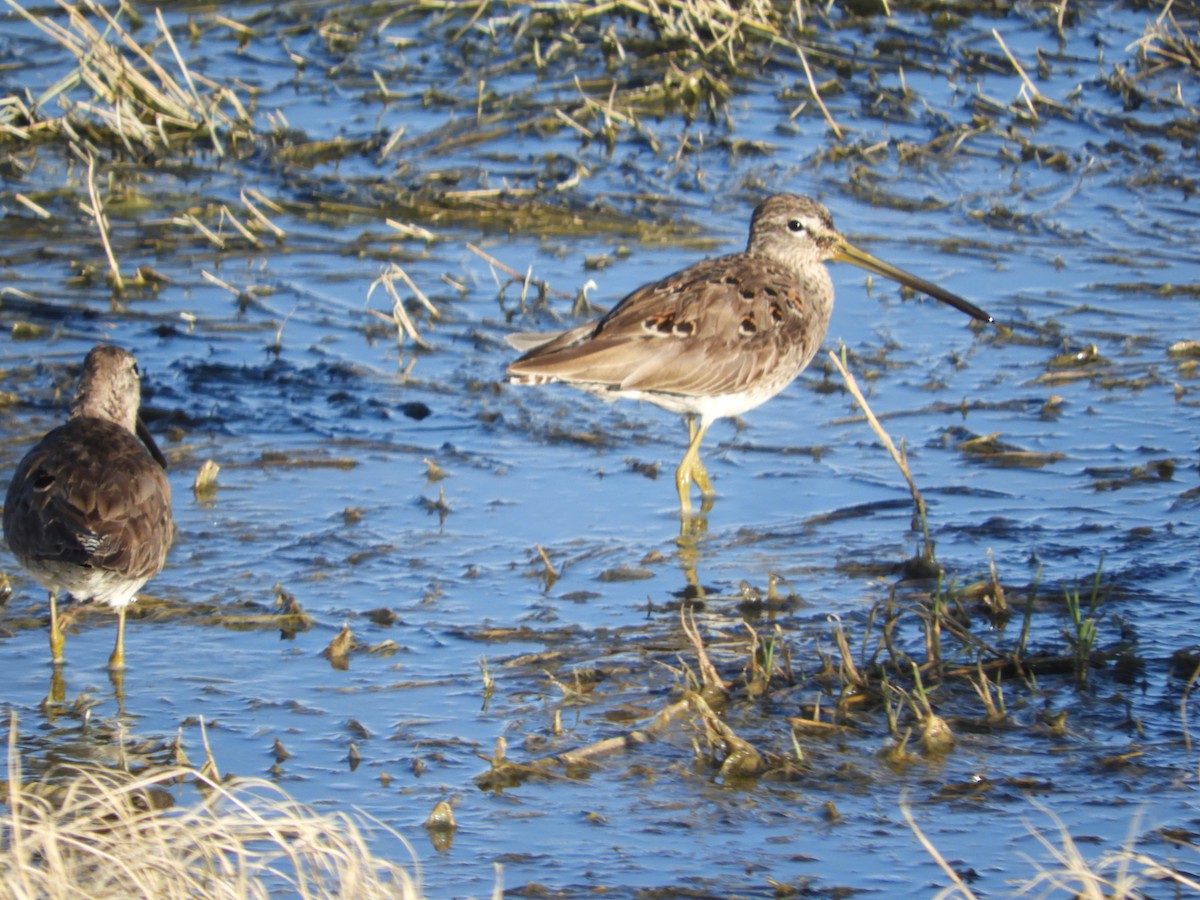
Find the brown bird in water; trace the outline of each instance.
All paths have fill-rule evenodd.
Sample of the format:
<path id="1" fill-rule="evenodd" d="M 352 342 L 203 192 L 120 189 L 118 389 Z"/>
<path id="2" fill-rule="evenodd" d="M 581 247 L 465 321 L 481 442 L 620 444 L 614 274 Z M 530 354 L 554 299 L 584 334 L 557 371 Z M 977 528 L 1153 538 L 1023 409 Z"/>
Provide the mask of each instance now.
<path id="1" fill-rule="evenodd" d="M 117 346 L 99 344 L 88 353 L 68 421 L 47 433 L 19 464 L 6 493 L 2 524 L 9 546 L 22 566 L 50 592 L 52 658 L 56 667 L 63 661 L 63 638 L 56 603 L 56 593 L 63 590 L 78 601 L 105 602 L 118 612 L 118 634 L 109 665 L 114 672 L 124 668 L 124 630 L 126 610 L 140 588 L 162 569 L 173 538 L 170 485 L 165 474 L 166 461 L 139 417 L 140 375 L 134 356 Z"/>
<path id="2" fill-rule="evenodd" d="M 642 399 L 687 417 L 690 443 L 675 476 L 682 512 L 691 511 L 690 485 L 694 482 L 706 500 L 715 494 L 699 453 L 701 441 L 714 420 L 752 410 L 781 391 L 806 368 L 824 339 L 832 312 L 834 291 L 825 261 L 847 261 L 934 297 L 981 321 L 992 322 L 991 316 L 960 297 L 886 263 L 852 245 L 835 228 L 829 211 L 814 199 L 782 193 L 765 199 L 753 212 L 746 251 L 700 262 L 632 292 L 600 319 L 556 334 L 516 334 L 507 340 L 524 354 L 507 368 L 511 382 L 522 384 L 561 382 L 610 397 Z"/>

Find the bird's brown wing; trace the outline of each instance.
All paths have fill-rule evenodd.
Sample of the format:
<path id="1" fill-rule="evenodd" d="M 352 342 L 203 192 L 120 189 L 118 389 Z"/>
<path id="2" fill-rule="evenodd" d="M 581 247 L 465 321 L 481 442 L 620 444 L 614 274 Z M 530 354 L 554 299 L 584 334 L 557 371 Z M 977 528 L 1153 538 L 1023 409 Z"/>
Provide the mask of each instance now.
<path id="1" fill-rule="evenodd" d="M 4 529 L 11 549 L 19 558 L 60 562 L 109 570 L 132 578 L 153 576 L 161 569 L 173 538 L 170 487 L 164 472 L 134 435 L 114 423 L 92 418 L 76 418 L 50 432 L 20 463 L 7 492 L 4 511 Z"/>
<path id="2" fill-rule="evenodd" d="M 630 294 L 601 319 L 551 337 L 510 365 L 508 373 L 517 380 L 531 382 L 557 381 L 618 390 L 700 395 L 737 393 L 754 387 L 764 370 L 799 373 L 822 341 L 827 322 L 811 300 L 820 287 L 799 282 L 796 273 L 768 259 L 742 253 L 702 262 Z"/>

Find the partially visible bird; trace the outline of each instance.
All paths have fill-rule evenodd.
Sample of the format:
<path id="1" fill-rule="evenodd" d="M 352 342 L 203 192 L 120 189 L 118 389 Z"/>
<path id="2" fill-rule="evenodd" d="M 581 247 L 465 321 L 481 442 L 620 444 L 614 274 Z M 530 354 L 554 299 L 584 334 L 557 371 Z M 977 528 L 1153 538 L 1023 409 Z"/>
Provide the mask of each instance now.
<path id="1" fill-rule="evenodd" d="M 947 303 L 981 321 L 992 322 L 990 315 L 967 301 L 856 248 L 835 229 L 830 212 L 814 199 L 779 193 L 764 200 L 753 212 L 747 249 L 743 252 L 703 261 L 634 291 L 598 320 L 555 334 L 515 334 L 507 340 L 524 354 L 506 369 L 511 382 L 522 384 L 564 383 L 603 395 L 644 400 L 688 417 L 689 447 L 675 474 L 682 512 L 691 512 L 690 485 L 694 482 L 705 499 L 715 494 L 699 453 L 702 438 L 714 420 L 747 412 L 776 395 L 805 369 L 825 338 L 833 307 L 833 286 L 824 262 L 848 261 Z"/>
<path id="2" fill-rule="evenodd" d="M 166 461 L 139 417 L 140 373 L 134 356 L 119 347 L 100 343 L 88 353 L 68 421 L 47 433 L 20 462 L 8 488 L 3 513 L 3 526 L 8 545 L 22 566 L 50 592 L 52 660 L 56 666 L 63 662 L 63 638 L 55 595 L 62 590 L 78 601 L 103 602 L 117 610 L 118 618 L 117 640 L 108 664 L 114 672 L 124 669 L 124 630 L 126 610 L 144 584 L 161 571 L 173 539 L 171 492 L 166 473 Z"/>

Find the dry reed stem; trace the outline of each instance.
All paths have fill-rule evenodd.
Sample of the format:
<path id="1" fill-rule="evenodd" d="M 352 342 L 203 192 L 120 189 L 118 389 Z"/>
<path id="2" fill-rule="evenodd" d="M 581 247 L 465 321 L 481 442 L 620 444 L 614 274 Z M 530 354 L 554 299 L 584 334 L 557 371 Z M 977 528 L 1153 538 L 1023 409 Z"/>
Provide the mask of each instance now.
<path id="1" fill-rule="evenodd" d="M 993 683 L 984 673 L 981 661 L 977 660 L 976 664 L 977 678 L 968 677 L 968 681 L 979 697 L 985 709 L 987 720 L 992 721 L 1001 721 L 1006 717 L 997 705 L 993 693 Z M 997 692 L 1002 692 L 998 684 L 994 686 Z"/>
<path id="2" fill-rule="evenodd" d="M 170 49 L 178 67 L 186 82 L 190 93 L 186 98 L 194 111 L 201 112 L 203 104 L 191 75 L 167 27 L 160 8 L 155 8 L 155 15 L 159 30 Z M 218 157 L 224 156 L 224 149 L 216 131 L 216 124 L 211 117 L 205 110 L 202 115 L 202 120 L 206 126 L 213 146 Z M 165 71 L 155 65 L 154 68 L 165 76 Z M 151 64 L 154 60 L 148 60 Z"/>
<path id="3" fill-rule="evenodd" d="M 246 227 L 232 212 L 224 203 L 219 207 L 220 219 L 221 222 L 228 221 L 243 237 L 252 246 L 257 249 L 261 249 L 262 245 L 257 236 Z"/>
<path id="4" fill-rule="evenodd" d="M 109 236 L 107 219 L 103 211 L 95 181 L 95 173 L 96 163 L 94 155 L 89 151 L 86 156 L 87 174 L 87 188 L 91 207 L 81 205 L 82 210 L 91 215 L 96 224 L 108 263 L 113 286 L 116 293 L 120 294 L 123 290 L 124 286 Z"/>
<path id="5" fill-rule="evenodd" d="M 386 321 L 390 321 L 397 326 L 397 342 L 402 346 L 404 333 L 408 335 L 420 348 L 430 350 L 430 345 L 421 337 L 405 308 L 403 300 L 395 286 L 396 279 L 401 278 L 428 308 L 433 309 L 427 298 L 418 290 L 401 267 L 393 263 L 389 265 L 369 287 L 367 296 L 369 300 L 376 288 L 382 286 L 392 301 L 392 313 L 390 317 L 375 310 L 369 310 L 372 314 Z"/>
<path id="6" fill-rule="evenodd" d="M 274 212 L 282 213 L 283 209 L 256 190 L 244 188 L 240 192 L 240 200 L 260 227 L 272 233 L 278 241 L 282 241 L 286 235 L 285 230 L 276 224 L 252 202 L 252 198 L 262 205 L 267 206 Z"/>
<path id="7" fill-rule="evenodd" d="M 485 707 L 494 692 L 495 686 L 495 679 L 490 672 L 488 665 L 486 656 L 478 658 L 477 663 L 480 669 L 485 705 Z"/>
<path id="8" fill-rule="evenodd" d="M 210 283 L 231 293 L 236 297 L 242 297 L 242 291 L 217 276 L 212 274 L 206 270 L 202 270 L 201 275 L 202 279 Z"/>
<path id="9" fill-rule="evenodd" d="M 813 97 L 821 110 L 825 119 L 834 132 L 835 136 L 839 141 L 843 139 L 842 129 L 831 116 L 818 91 L 813 74 L 808 62 L 807 57 L 801 46 L 797 43 L 796 50 L 804 70 L 809 87 Z"/>
<path id="10" fill-rule="evenodd" d="M 724 49 L 735 40 L 745 40 L 749 33 L 776 39 L 780 34 L 773 22 L 774 14 L 772 4 L 763 0 L 735 3 L 730 0 L 706 0 L 700 3 L 693 0 L 648 0 L 644 3 L 633 0 L 606 3 L 534 4 L 535 9 L 566 15 L 579 20 L 615 12 L 636 13 L 654 22 L 658 31 L 687 37 L 692 48 L 704 56 Z M 704 34 L 715 35 L 711 43 L 706 42 Z"/>
<path id="11" fill-rule="evenodd" d="M 502 753 L 497 752 L 491 757 L 479 755 L 491 763 L 491 771 L 476 780 L 486 784 L 494 779 L 522 781 L 530 777 L 558 777 L 555 770 L 562 767 L 586 765 L 593 765 L 595 759 L 637 747 L 665 732 L 672 723 L 687 714 L 692 707 L 690 698 L 695 694 L 690 692 L 682 699 L 671 703 L 659 711 L 645 728 L 631 730 L 616 736 L 603 739 L 582 747 L 535 759 L 527 763 L 514 763 L 507 761 Z"/>
<path id="12" fill-rule="evenodd" d="M 523 290 L 527 291 L 530 285 L 536 285 L 540 291 L 565 299 L 574 299 L 574 295 L 551 287 L 547 281 L 532 278 L 532 270 L 528 268 L 524 275 L 502 262 L 473 243 L 467 242 L 465 247 L 488 263 L 493 269 L 493 277 L 498 286 L 504 287 L 501 281 L 494 271 L 497 269 L 509 276 L 512 281 L 522 282 Z"/>
<path id="13" fill-rule="evenodd" d="M 992 599 L 991 610 L 994 615 L 1007 616 L 1010 611 L 1002 584 L 999 578 L 994 556 L 989 548 L 989 570 L 992 588 Z"/>
<path id="14" fill-rule="evenodd" d="M 692 692 L 687 696 L 692 710 L 699 715 L 704 727 L 705 736 L 710 745 L 719 745 L 726 755 L 720 767 L 720 774 L 724 777 L 744 777 L 758 775 L 765 770 L 766 764 L 758 750 L 749 742 L 738 735 L 712 708 L 703 694 Z"/>
<path id="15" fill-rule="evenodd" d="M 407 274 L 405 270 L 398 266 L 394 266 L 395 271 L 394 274 L 402 280 L 413 293 L 416 298 L 427 310 L 434 318 L 439 318 L 440 314 L 436 308 L 424 293 Z"/>
<path id="16" fill-rule="evenodd" d="M 201 768 L 201 772 L 206 776 L 214 780 L 220 781 L 221 775 L 215 757 L 208 739 L 207 728 L 205 723 L 204 716 L 199 716 L 199 724 L 202 743 L 205 757 L 205 761 Z"/>
<path id="17" fill-rule="evenodd" d="M 186 213 L 185 215 L 172 219 L 173 223 L 179 225 L 192 228 L 196 230 L 218 249 L 224 249 L 225 245 L 224 239 L 210 229 L 205 225 L 192 213 Z"/>
<path id="18" fill-rule="evenodd" d="M 574 79 L 575 86 L 587 109 L 603 114 L 606 126 L 610 126 L 614 120 L 621 124 L 629 126 L 636 125 L 637 121 L 632 112 L 624 113 L 619 112 L 615 107 L 617 88 L 615 83 L 611 86 L 606 103 L 602 104 L 590 97 L 585 90 L 579 76 L 575 74 Z"/>
<path id="19" fill-rule="evenodd" d="M 1035 807 L 1051 818 L 1058 832 L 1061 846 L 1057 846 L 1044 834 L 1026 821 L 1027 830 L 1049 853 L 1058 867 L 1052 868 L 1039 867 L 1038 874 L 1024 884 L 1020 893 L 1030 893 L 1034 888 L 1048 886 L 1050 895 L 1060 890 L 1079 900 L 1117 900 L 1144 896 L 1136 888 L 1136 878 L 1131 880 L 1120 856 L 1101 860 L 1095 867 L 1087 861 L 1061 819 L 1047 808 L 1035 801 L 1031 801 Z M 1114 859 L 1118 869 L 1115 880 L 1102 873 Z"/>
<path id="20" fill-rule="evenodd" d="M 559 108 L 555 108 L 554 113 L 555 117 L 577 131 L 580 135 L 589 140 L 593 140 L 595 137 L 594 133 L 589 130 L 572 119 Z"/>
<path id="21" fill-rule="evenodd" d="M 708 655 L 695 621 L 695 614 L 687 603 L 680 606 L 681 627 L 697 656 L 697 664 L 701 674 L 701 683 L 704 690 L 714 690 L 722 694 L 726 693 L 726 687 L 724 683 Z"/>
<path id="22" fill-rule="evenodd" d="M 743 622 L 742 626 L 748 632 L 750 639 L 750 644 L 747 654 L 747 665 L 744 670 L 748 673 L 744 678 L 747 688 L 751 688 L 756 682 L 762 685 L 761 691 L 769 685 L 771 674 L 759 658 L 760 651 L 763 646 L 757 631 L 749 622 Z"/>
<path id="23" fill-rule="evenodd" d="M 1200 879 L 1193 877 L 1189 877 L 1177 868 L 1170 867 L 1144 854 L 1128 852 L 1127 860 L 1144 867 L 1144 876 L 1155 881 L 1171 881 L 1193 892 L 1195 896 L 1200 896 Z M 1139 898 L 1143 895 L 1138 893 Z"/>
<path id="24" fill-rule="evenodd" d="M 1057 10 L 1056 17 L 1056 28 L 1057 34 L 1061 37 L 1065 37 L 1064 25 L 1067 8 L 1069 0 L 1061 0 L 1060 4 Z"/>
<path id="25" fill-rule="evenodd" d="M 384 220 L 388 226 L 400 232 L 406 236 L 422 240 L 430 244 L 439 238 L 436 234 L 422 227 L 408 223 L 403 223 L 393 219 L 389 218 Z"/>
<path id="26" fill-rule="evenodd" d="M 1200 665 L 1198 665 L 1189 678 L 1184 688 L 1183 694 L 1180 700 L 1180 714 L 1185 748 L 1186 752 L 1191 753 L 1192 743 L 1188 718 L 1188 707 L 1191 695 L 1197 681 L 1200 676 Z"/>
<path id="27" fill-rule="evenodd" d="M 931 551 L 927 525 L 927 511 L 925 502 L 911 474 L 904 452 L 897 448 L 874 414 L 857 384 L 856 380 L 840 356 L 832 350 L 827 353 L 842 376 L 847 388 L 863 411 L 868 423 L 890 454 L 900 470 L 909 487 L 924 534 L 927 552 Z"/>
<path id="28" fill-rule="evenodd" d="M 21 193 L 17 193 L 13 195 L 16 201 L 28 209 L 41 219 L 48 219 L 52 217 L 50 213 L 43 207 Z"/>
<path id="29" fill-rule="evenodd" d="M 833 635 L 840 654 L 841 662 L 841 680 L 860 688 L 869 687 L 869 681 L 858 670 L 853 658 L 843 624 L 839 616 L 831 615 L 826 618 L 833 626 Z"/>
<path id="30" fill-rule="evenodd" d="M 490 758 L 494 768 L 490 774 L 521 779 L 534 776 L 554 777 L 556 768 L 567 766 L 593 765 L 598 758 L 632 749 L 658 737 L 674 722 L 691 712 L 699 715 L 713 739 L 723 743 L 731 757 L 742 761 L 743 771 L 739 774 L 750 774 L 754 771 L 761 771 L 761 758 L 750 744 L 739 737 L 717 715 L 702 694 L 694 691 L 687 691 L 682 699 L 671 703 L 658 712 L 645 728 L 631 730 L 622 734 L 600 740 L 576 749 L 536 759 L 524 764 L 510 763 L 500 754 Z"/>
<path id="31" fill-rule="evenodd" d="M 1038 119 L 1038 114 L 1033 100 L 1041 99 L 1041 93 L 1007 46 L 998 30 L 992 28 L 992 34 L 1023 83 L 1026 104 L 1032 116 Z"/>
<path id="32" fill-rule="evenodd" d="M 906 796 L 902 795 L 900 803 L 900 809 L 910 829 L 929 855 L 953 883 L 953 887 L 944 889 L 935 895 L 936 899 L 953 897 L 956 893 L 966 900 L 975 900 L 976 896 L 928 838 L 919 826 L 908 804 Z"/>
<path id="33" fill-rule="evenodd" d="M 536 550 L 544 566 L 543 576 L 543 580 L 545 584 L 544 590 L 549 591 L 559 578 L 559 572 L 556 570 L 544 548 L 538 543 Z"/>

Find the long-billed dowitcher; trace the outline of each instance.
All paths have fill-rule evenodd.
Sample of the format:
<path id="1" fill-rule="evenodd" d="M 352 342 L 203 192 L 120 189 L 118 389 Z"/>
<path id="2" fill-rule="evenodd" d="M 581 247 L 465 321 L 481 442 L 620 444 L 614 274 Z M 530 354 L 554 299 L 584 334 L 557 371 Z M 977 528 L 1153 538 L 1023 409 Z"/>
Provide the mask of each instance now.
<path id="1" fill-rule="evenodd" d="M 140 375 L 134 356 L 117 346 L 99 344 L 88 353 L 67 423 L 49 431 L 20 462 L 9 486 L 3 511 L 3 527 L 8 544 L 22 566 L 50 592 L 52 662 L 62 663 L 63 637 L 56 602 L 56 593 L 63 590 L 78 601 L 99 601 L 113 607 L 118 613 L 117 640 L 108 664 L 114 672 L 124 668 L 124 629 L 126 610 L 138 590 L 162 569 L 173 538 L 170 485 L 165 474 L 166 461 L 139 417 Z"/>
<path id="2" fill-rule="evenodd" d="M 715 493 L 698 451 L 711 422 L 751 410 L 780 392 L 806 368 L 825 337 L 833 306 L 833 286 L 824 262 L 847 261 L 941 300 L 979 320 L 992 321 L 988 314 L 960 297 L 882 261 L 849 243 L 834 227 L 830 213 L 822 204 L 803 196 L 780 194 L 767 198 L 754 210 L 746 251 L 700 262 L 632 292 L 600 319 L 556 334 L 517 334 L 508 341 L 524 354 L 507 368 L 511 382 L 525 384 L 561 382 L 604 395 L 641 399 L 688 417 L 689 444 L 675 477 L 682 511 L 691 512 L 690 485 L 694 482 L 706 499 Z"/>

